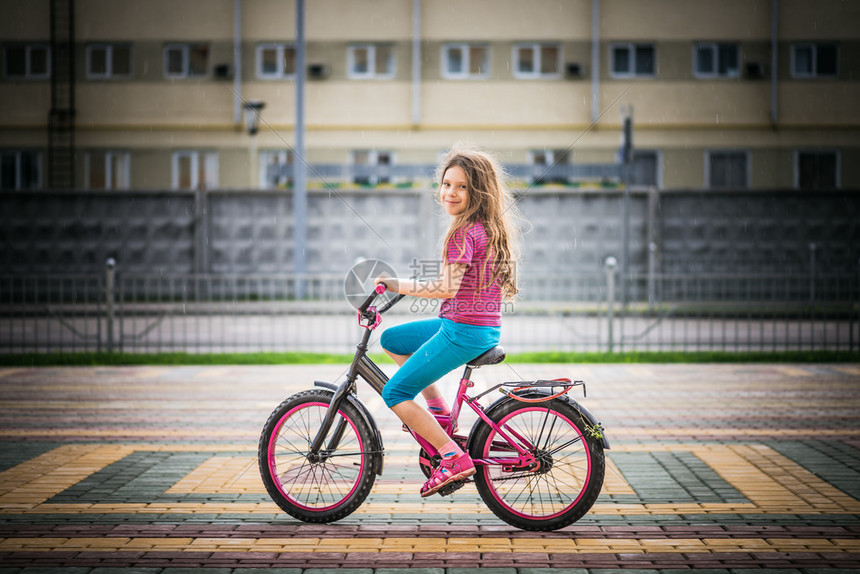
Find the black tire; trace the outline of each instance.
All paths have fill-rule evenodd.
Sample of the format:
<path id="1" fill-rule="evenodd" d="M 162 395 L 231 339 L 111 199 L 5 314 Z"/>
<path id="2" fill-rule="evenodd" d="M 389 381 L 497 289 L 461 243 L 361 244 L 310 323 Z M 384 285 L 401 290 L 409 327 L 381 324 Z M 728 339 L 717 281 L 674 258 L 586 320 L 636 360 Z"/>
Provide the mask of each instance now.
<path id="1" fill-rule="evenodd" d="M 504 430 L 509 427 L 536 447 L 529 450 L 535 454 L 541 465 L 534 469 L 504 469 L 498 465 L 480 465 L 474 478 L 480 496 L 495 515 L 512 526 L 526 530 L 549 531 L 567 526 L 582 517 L 593 505 L 601 490 L 605 472 L 604 450 L 602 440 L 593 436 L 595 430 L 589 428 L 588 422 L 574 406 L 560 399 L 531 404 L 512 400 L 491 411 L 490 418 Z M 515 458 L 518 454 L 502 439 L 498 439 L 494 430 L 480 419 L 470 442 L 470 455 L 475 459 L 495 458 Z"/>
<path id="2" fill-rule="evenodd" d="M 332 522 L 343 518 L 355 511 L 367 497 L 374 483 L 376 475 L 374 470 L 381 461 L 382 454 L 376 451 L 375 434 L 355 407 L 344 399 L 338 413 L 346 420 L 346 429 L 338 447 L 324 460 L 314 462 L 308 461 L 309 446 L 315 436 L 332 397 L 331 391 L 315 389 L 293 395 L 280 404 L 269 417 L 261 434 L 258 450 L 258 458 L 261 477 L 269 495 L 286 513 L 305 522 L 318 523 Z M 325 444 L 332 435 L 340 418 L 335 418 Z"/>

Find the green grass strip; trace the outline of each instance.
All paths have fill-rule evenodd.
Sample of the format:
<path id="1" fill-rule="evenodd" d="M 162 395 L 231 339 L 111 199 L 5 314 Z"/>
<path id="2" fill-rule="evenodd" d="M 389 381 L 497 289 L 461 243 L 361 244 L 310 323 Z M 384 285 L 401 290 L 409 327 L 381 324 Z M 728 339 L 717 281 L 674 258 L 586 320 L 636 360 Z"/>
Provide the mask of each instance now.
<path id="1" fill-rule="evenodd" d="M 164 353 L 150 354 L 124 353 L 52 353 L 0 354 L 0 366 L 13 367 L 82 366 L 159 365 L 236 365 L 349 364 L 353 358 L 352 354 L 294 353 L 247 353 L 213 354 Z M 822 351 L 788 351 L 783 352 L 663 352 L 584 353 L 566 352 L 547 352 L 517 353 L 507 356 L 507 362 L 514 363 L 755 363 L 860 363 L 860 352 Z M 371 359 L 379 363 L 394 364 L 385 354 L 370 354 Z"/>
<path id="2" fill-rule="evenodd" d="M 851 363 L 860 362 L 860 352 L 836 351 L 795 351 L 773 352 L 713 352 L 709 351 L 693 352 L 665 351 L 644 352 L 630 351 L 631 352 L 608 353 L 544 352 L 513 354 L 506 359 L 507 362 L 522 363 Z"/>

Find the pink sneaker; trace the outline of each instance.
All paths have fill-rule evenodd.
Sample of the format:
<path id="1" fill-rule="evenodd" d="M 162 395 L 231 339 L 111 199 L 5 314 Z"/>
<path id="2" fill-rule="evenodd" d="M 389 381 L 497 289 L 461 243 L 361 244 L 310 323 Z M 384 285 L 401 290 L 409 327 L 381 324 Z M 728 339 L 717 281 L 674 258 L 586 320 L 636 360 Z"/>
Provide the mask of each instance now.
<path id="1" fill-rule="evenodd" d="M 473 461 L 466 453 L 456 458 L 442 459 L 438 468 L 434 470 L 430 478 L 422 487 L 420 491 L 421 497 L 427 497 L 435 493 L 445 486 L 455 481 L 462 480 L 475 474 L 476 470 Z"/>

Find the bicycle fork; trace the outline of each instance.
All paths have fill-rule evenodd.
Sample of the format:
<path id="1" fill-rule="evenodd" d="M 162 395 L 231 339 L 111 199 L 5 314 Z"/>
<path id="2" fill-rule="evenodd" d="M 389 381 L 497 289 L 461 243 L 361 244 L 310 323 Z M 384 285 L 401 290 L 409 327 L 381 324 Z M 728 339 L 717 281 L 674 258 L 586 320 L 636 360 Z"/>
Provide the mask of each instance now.
<path id="1" fill-rule="evenodd" d="M 323 444 L 334 422 L 341 405 L 349 393 L 355 389 L 356 380 L 359 375 L 375 390 L 381 394 L 384 386 L 387 381 L 387 376 L 365 355 L 371 330 L 367 330 L 361 341 L 357 346 L 356 353 L 345 382 L 337 387 L 318 431 L 309 447 L 308 460 L 312 462 L 320 462 L 326 460 L 328 454 L 336 450 L 347 428 L 347 419 L 342 416 L 338 419 L 334 430 L 324 451 Z"/>
<path id="2" fill-rule="evenodd" d="M 324 451 L 323 444 L 334 422 L 342 402 L 354 384 L 355 380 L 349 379 L 339 386 L 335 392 L 318 431 L 309 447 L 308 460 L 312 463 L 325 461 L 328 457 L 328 453 L 335 452 L 346 430 L 347 422 L 346 417 L 340 416 Z"/>

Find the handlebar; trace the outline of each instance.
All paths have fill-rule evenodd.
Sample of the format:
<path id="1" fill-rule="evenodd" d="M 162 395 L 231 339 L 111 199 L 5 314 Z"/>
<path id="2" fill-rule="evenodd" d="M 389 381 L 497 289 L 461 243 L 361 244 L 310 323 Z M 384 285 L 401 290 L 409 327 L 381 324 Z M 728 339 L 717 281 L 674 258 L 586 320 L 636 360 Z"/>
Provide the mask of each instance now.
<path id="1" fill-rule="evenodd" d="M 367 309 L 377 296 L 383 294 L 387 288 L 384 284 L 385 283 L 381 283 L 376 285 L 375 289 L 371 293 L 358 309 L 360 314 L 364 315 Z"/>
<path id="2" fill-rule="evenodd" d="M 367 311 L 367 310 L 373 302 L 378 296 L 384 294 L 387 290 L 387 286 L 383 283 L 379 283 L 358 309 L 359 313 L 364 317 Z M 381 308 L 376 310 L 380 314 L 384 313 L 405 296 L 399 293 L 397 296 L 393 298 Z"/>
<path id="3" fill-rule="evenodd" d="M 381 314 L 385 312 L 402 299 L 406 296 L 402 294 L 398 294 L 393 298 L 381 308 L 377 311 Z"/>

